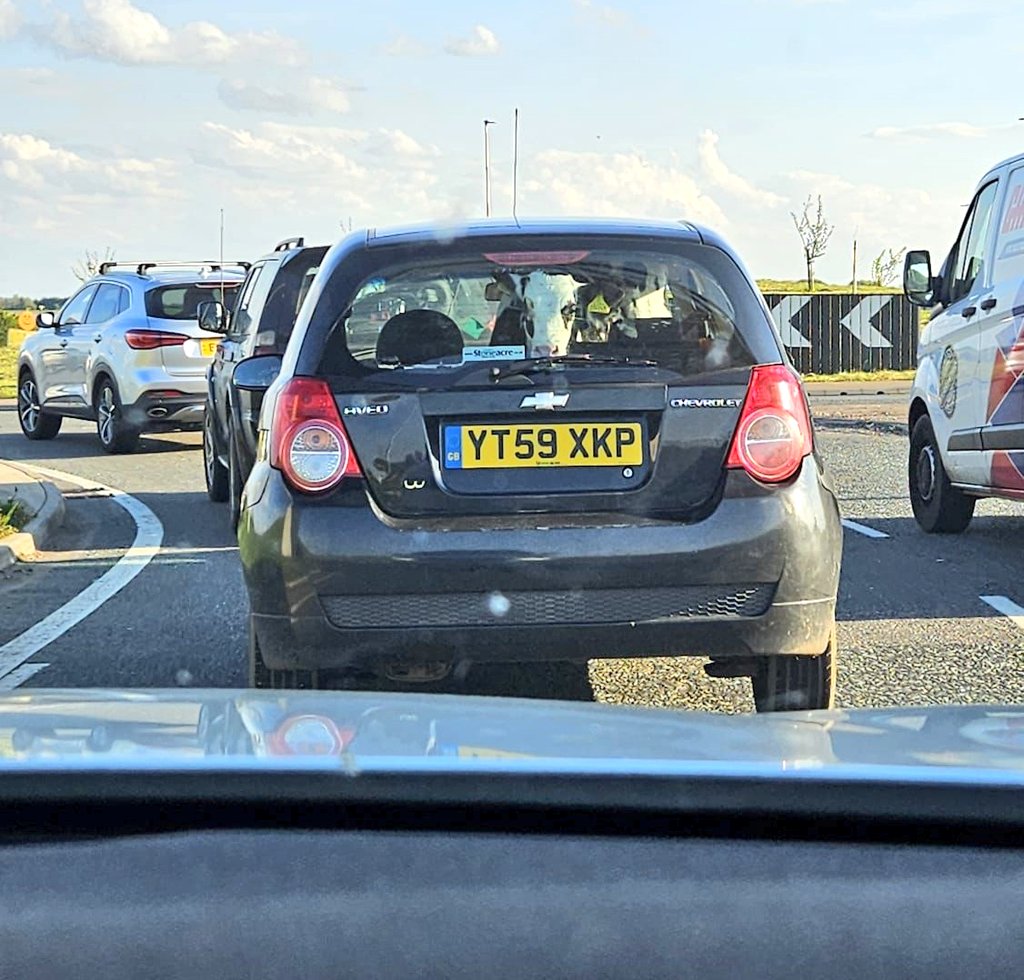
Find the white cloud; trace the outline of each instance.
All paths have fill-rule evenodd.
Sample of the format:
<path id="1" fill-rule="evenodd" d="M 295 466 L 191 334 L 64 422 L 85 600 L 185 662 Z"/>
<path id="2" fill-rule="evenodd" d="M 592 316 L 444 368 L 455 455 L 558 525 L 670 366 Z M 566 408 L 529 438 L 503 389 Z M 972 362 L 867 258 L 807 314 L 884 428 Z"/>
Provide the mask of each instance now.
<path id="1" fill-rule="evenodd" d="M 899 127 L 888 126 L 875 128 L 867 134 L 870 138 L 888 140 L 921 140 L 950 138 L 961 139 L 976 139 L 985 137 L 997 131 L 1009 128 L 1008 126 L 983 127 L 968 123 L 955 121 Z"/>
<path id="2" fill-rule="evenodd" d="M 335 113 L 346 113 L 352 107 L 344 84 L 336 80 L 320 76 L 311 76 L 302 81 L 295 80 L 282 85 L 268 84 L 237 79 L 223 79 L 218 88 L 218 93 L 225 104 L 234 109 L 293 115 L 308 115 L 319 109 Z"/>
<path id="3" fill-rule="evenodd" d="M 591 0 L 573 0 L 573 4 L 577 9 L 583 20 L 590 24 L 599 24 L 607 27 L 618 28 L 626 26 L 630 21 L 629 15 L 622 9 L 605 4 L 595 3 Z"/>
<path id="4" fill-rule="evenodd" d="M 606 155 L 597 153 L 551 150 L 537 154 L 523 169 L 531 176 L 521 184 L 520 210 L 535 213 L 575 214 L 587 216 L 626 216 L 671 219 L 690 219 L 719 227 L 729 224 L 717 203 L 704 193 L 693 178 L 673 163 L 666 164 L 652 163 L 638 153 Z"/>
<path id="5" fill-rule="evenodd" d="M 449 37 L 444 44 L 444 51 L 450 55 L 461 56 L 478 56 L 491 55 L 497 53 L 500 47 L 497 37 L 492 30 L 482 25 L 476 25 L 467 36 L 459 37 Z"/>
<path id="6" fill-rule="evenodd" d="M 14 185 L 29 190 L 65 191 L 77 194 L 99 194 L 105 196 L 172 196 L 168 181 L 176 174 L 173 165 L 167 160 L 145 160 L 128 156 L 120 157 L 106 151 L 90 156 L 55 145 L 44 139 L 26 133 L 0 133 L 0 176 Z"/>
<path id="7" fill-rule="evenodd" d="M 12 0 L 0 0 L 0 39 L 5 39 L 13 36 L 18 30 L 21 25 L 21 16 L 19 11 Z"/>
<path id="8" fill-rule="evenodd" d="M 757 187 L 747 179 L 731 171 L 721 158 L 718 152 L 719 135 L 710 130 L 704 130 L 700 135 L 698 142 L 698 157 L 702 174 L 710 182 L 732 196 L 752 204 L 769 208 L 778 206 L 784 199 L 777 194 Z"/>
<path id="9" fill-rule="evenodd" d="M 51 24 L 36 25 L 33 32 L 37 40 L 69 57 L 89 58 L 124 65 L 181 65 L 203 67 L 215 67 L 239 60 L 265 59 L 279 66 L 294 66 L 302 63 L 304 59 L 297 43 L 273 32 L 229 34 L 213 23 L 206 21 L 191 21 L 178 29 L 169 27 L 153 14 L 136 6 L 129 0 L 83 0 L 83 17 L 76 18 L 63 11 L 57 11 Z"/>
<path id="10" fill-rule="evenodd" d="M 325 205 L 340 216 L 356 213 L 366 221 L 385 223 L 435 217 L 449 207 L 451 201 L 438 191 L 439 151 L 421 143 L 402 131 L 383 129 L 373 132 L 332 127 L 264 122 L 250 128 L 235 128 L 207 121 L 202 128 L 200 142 L 194 152 L 195 161 L 210 167 L 229 170 L 236 176 L 230 191 L 243 201 L 273 202 L 274 210 L 286 209 L 296 222 L 322 220 Z"/>
<path id="11" fill-rule="evenodd" d="M 425 55 L 429 50 L 428 46 L 421 41 L 404 34 L 400 34 L 390 41 L 381 46 L 382 53 L 390 57 L 415 57 Z"/>

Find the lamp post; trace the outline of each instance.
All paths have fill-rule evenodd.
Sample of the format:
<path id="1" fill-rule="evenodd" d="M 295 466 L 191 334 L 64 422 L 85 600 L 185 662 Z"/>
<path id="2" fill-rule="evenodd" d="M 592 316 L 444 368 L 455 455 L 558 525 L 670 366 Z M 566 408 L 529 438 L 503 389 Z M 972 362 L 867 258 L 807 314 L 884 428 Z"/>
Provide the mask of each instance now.
<path id="1" fill-rule="evenodd" d="M 490 159 L 490 145 L 489 126 L 494 125 L 494 121 L 486 119 L 483 121 L 484 133 L 484 167 L 485 189 L 485 215 L 489 217 L 491 214 L 491 182 Z"/>

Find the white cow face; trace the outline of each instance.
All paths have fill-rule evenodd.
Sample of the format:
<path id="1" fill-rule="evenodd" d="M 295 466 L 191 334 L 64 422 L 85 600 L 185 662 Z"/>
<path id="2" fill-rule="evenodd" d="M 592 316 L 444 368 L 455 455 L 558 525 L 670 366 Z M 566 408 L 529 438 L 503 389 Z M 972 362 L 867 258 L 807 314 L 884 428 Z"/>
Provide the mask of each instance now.
<path id="1" fill-rule="evenodd" d="M 534 272 L 522 279 L 522 298 L 526 314 L 528 354 L 531 358 L 565 354 L 569 343 L 576 304 L 576 294 L 581 284 L 576 282 L 572 276 L 563 274 L 554 275 L 542 272 Z"/>

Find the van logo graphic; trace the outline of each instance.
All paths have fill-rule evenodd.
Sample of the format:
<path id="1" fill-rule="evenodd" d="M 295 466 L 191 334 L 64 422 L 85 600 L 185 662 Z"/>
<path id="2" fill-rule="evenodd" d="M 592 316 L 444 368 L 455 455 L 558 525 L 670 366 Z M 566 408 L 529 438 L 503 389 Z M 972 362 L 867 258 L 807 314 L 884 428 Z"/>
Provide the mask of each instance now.
<path id="1" fill-rule="evenodd" d="M 342 415 L 349 416 L 383 415 L 389 413 L 389 405 L 385 404 L 371 404 L 369 405 L 347 405 L 342 408 Z"/>
<path id="2" fill-rule="evenodd" d="M 565 407 L 569 399 L 569 393 L 537 392 L 524 397 L 520 404 L 520 408 L 533 408 L 537 410 L 552 410 Z"/>

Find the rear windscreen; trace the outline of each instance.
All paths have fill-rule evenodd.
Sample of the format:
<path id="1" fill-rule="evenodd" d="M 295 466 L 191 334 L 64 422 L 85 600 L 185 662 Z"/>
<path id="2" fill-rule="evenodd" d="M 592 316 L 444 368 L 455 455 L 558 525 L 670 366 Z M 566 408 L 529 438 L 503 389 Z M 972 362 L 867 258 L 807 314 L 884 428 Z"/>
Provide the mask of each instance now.
<path id="1" fill-rule="evenodd" d="M 226 307 L 232 304 L 239 287 L 239 283 L 200 282 L 202 283 L 183 283 L 158 287 L 146 292 L 146 312 L 149 317 L 164 319 L 185 321 L 196 320 L 198 316 L 198 307 L 202 302 L 213 301 L 221 302 Z"/>
<path id="2" fill-rule="evenodd" d="M 354 296 L 335 320 L 324 364 L 329 373 L 403 371 L 415 371 L 427 386 L 468 365 L 492 364 L 546 356 L 587 355 L 599 359 L 657 362 L 655 366 L 689 376 L 748 366 L 756 361 L 743 330 L 770 333 L 753 291 L 739 270 L 721 251 L 703 246 L 628 247 L 523 250 L 521 238 L 514 249 L 488 247 L 470 254 L 429 248 L 412 257 L 406 248 L 401 260 L 380 267 L 356 286 Z M 326 289 L 321 304 L 332 294 Z"/>

